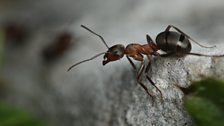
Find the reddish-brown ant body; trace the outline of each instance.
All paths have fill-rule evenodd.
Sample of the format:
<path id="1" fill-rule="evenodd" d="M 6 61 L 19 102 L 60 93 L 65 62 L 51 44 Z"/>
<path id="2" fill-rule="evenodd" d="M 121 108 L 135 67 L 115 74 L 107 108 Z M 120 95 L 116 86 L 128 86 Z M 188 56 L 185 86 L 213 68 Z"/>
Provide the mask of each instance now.
<path id="1" fill-rule="evenodd" d="M 120 59 L 125 55 L 132 66 L 137 73 L 137 82 L 143 87 L 147 94 L 151 96 L 153 99 L 153 94 L 149 93 L 148 89 L 141 81 L 141 77 L 143 73 L 143 72 L 147 73 L 150 67 L 152 59 L 152 56 L 158 56 L 165 57 L 173 54 L 177 54 L 178 56 L 189 55 L 205 56 L 210 57 L 223 57 L 224 55 L 210 55 L 195 53 L 191 53 L 191 45 L 190 40 L 194 42 L 200 46 L 206 48 L 210 48 L 212 47 L 207 47 L 200 44 L 176 27 L 172 25 L 170 25 L 166 28 L 164 32 L 159 33 L 156 38 L 156 45 L 148 34 L 146 37 L 148 43 L 143 45 L 136 43 L 132 43 L 126 46 L 126 47 L 121 44 L 118 44 L 111 47 L 108 46 L 102 36 L 94 32 L 82 24 L 81 27 L 87 30 L 100 38 L 107 48 L 109 50 L 106 52 L 100 53 L 90 58 L 77 63 L 71 66 L 68 70 L 69 71 L 74 67 L 84 62 L 90 61 L 91 60 L 103 54 L 104 54 L 104 59 L 102 63 L 104 65 L 112 61 L 116 61 Z M 161 96 L 162 99 L 163 97 L 162 93 L 160 90 L 146 73 L 145 75 L 148 80 L 159 92 Z M 141 62 L 141 66 L 138 70 L 136 66 L 131 59 L 132 57 L 133 59 Z M 145 68 L 144 55 L 146 55 L 149 61 L 147 66 Z M 165 54 L 161 54 L 156 51 L 161 50 L 165 52 Z M 177 32 L 171 31 L 170 32 L 170 28 L 174 28 Z"/>

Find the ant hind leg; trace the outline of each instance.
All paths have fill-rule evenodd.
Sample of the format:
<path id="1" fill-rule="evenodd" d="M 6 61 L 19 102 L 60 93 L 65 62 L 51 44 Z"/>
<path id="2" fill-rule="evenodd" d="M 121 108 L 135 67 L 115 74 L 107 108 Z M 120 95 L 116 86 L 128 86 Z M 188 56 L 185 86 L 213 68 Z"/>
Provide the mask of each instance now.
<path id="1" fill-rule="evenodd" d="M 175 26 L 171 25 L 168 25 L 166 29 L 165 30 L 165 31 L 169 31 L 171 27 L 172 28 L 175 29 L 177 31 L 182 34 L 186 37 L 192 41 L 196 44 L 204 48 L 213 48 L 217 46 L 206 46 L 202 45 L 198 42 L 193 39 L 188 35 L 181 30 Z"/>

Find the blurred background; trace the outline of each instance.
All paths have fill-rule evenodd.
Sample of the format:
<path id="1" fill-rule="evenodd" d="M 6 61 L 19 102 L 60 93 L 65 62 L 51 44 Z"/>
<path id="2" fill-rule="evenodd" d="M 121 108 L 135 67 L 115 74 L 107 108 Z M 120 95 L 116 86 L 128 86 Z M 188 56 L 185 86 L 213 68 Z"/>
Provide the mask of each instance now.
<path id="1" fill-rule="evenodd" d="M 22 113 L 26 113 L 24 118 L 20 119 L 21 116 L 15 116 L 18 120 L 14 119 L 6 121 L 2 121 L 2 125 L 15 125 L 22 119 L 31 120 L 32 125 L 64 126 L 93 125 L 105 125 L 105 115 L 101 113 L 108 106 L 102 106 L 103 101 L 107 97 L 104 89 L 110 84 L 103 83 L 112 76 L 121 76 L 122 69 L 131 68 L 126 60 L 111 63 L 104 67 L 102 65 L 102 57 L 76 67 L 71 71 L 67 73 L 67 68 L 77 61 L 86 59 L 98 53 L 106 51 L 106 48 L 101 41 L 97 37 L 80 27 L 81 24 L 85 25 L 104 37 L 109 46 L 120 43 L 125 45 L 135 42 L 145 44 L 146 40 L 145 35 L 149 34 L 153 39 L 170 24 L 174 25 L 183 30 L 194 39 L 204 44 L 211 45 L 217 45 L 223 42 L 224 24 L 224 4 L 223 0 L 215 0 L 211 1 L 199 0 L 168 0 L 121 0 L 40 0 L 36 1 L 30 0 L 0 0 L 0 96 L 1 97 L 0 110 L 13 109 L 14 116 Z"/>

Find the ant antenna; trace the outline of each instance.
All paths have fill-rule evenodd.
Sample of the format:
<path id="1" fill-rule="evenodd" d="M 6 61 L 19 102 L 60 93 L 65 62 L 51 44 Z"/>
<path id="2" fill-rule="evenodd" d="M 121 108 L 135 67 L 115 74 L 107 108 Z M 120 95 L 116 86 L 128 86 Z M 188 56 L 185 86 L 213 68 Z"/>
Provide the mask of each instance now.
<path id="1" fill-rule="evenodd" d="M 100 53 L 90 58 L 79 62 L 69 67 L 67 71 L 69 71 L 76 66 L 80 64 L 94 59 L 98 57 L 103 54 L 105 54 L 105 52 L 101 52 L 103 53 Z"/>
<path id="2" fill-rule="evenodd" d="M 83 25 L 80 26 L 85 29 L 95 35 L 99 37 L 108 49 L 109 49 L 109 47 L 102 36 L 89 29 L 89 28 Z"/>
<path id="3" fill-rule="evenodd" d="M 185 53 L 188 55 L 202 56 L 209 57 L 224 57 L 224 54 L 218 55 L 209 55 L 205 54 L 193 53 Z"/>

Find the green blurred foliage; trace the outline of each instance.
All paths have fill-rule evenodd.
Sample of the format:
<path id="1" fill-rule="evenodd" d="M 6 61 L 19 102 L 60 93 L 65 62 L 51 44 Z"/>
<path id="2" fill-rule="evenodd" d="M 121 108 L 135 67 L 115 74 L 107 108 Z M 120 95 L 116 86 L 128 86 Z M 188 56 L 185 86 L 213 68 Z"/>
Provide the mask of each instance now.
<path id="1" fill-rule="evenodd" d="M 213 79 L 209 78 L 211 79 L 207 79 L 197 82 L 193 83 L 191 87 L 189 87 L 188 92 L 189 93 L 185 98 L 185 102 L 184 104 L 187 110 L 190 114 L 194 120 L 196 125 L 199 126 L 224 126 L 224 81 L 217 80 Z"/>
<path id="2" fill-rule="evenodd" d="M 0 102 L 0 126 L 44 126 L 44 124 L 39 120 L 23 110 L 16 108 L 1 101 Z M 2 67 L 3 60 L 4 42 L 4 33 L 0 31 L 0 67 Z M 4 86 L 4 82 L 0 73 L 0 95 L 5 90 Z"/>
<path id="3" fill-rule="evenodd" d="M 25 112 L 10 105 L 8 105 L 2 102 L 0 102 L 0 126 L 44 126 L 41 122 L 30 114 Z"/>
<path id="4" fill-rule="evenodd" d="M 2 62 L 3 59 L 3 49 L 4 43 L 3 45 L 4 41 L 4 34 L 0 29 L 0 68 L 2 65 L 3 60 Z"/>

